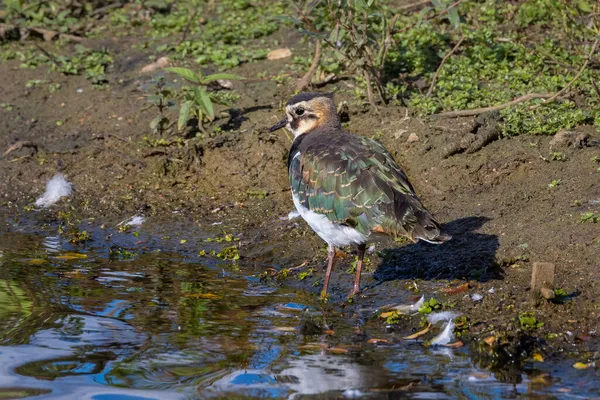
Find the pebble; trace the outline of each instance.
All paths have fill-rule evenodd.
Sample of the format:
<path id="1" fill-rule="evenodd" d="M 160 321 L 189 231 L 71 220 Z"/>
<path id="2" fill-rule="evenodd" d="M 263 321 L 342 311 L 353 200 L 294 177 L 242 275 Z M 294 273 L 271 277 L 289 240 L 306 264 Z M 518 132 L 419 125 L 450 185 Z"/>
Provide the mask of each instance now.
<path id="1" fill-rule="evenodd" d="M 412 133 L 408 136 L 407 143 L 419 142 L 418 141 L 420 140 L 417 134 L 413 133 Z"/>

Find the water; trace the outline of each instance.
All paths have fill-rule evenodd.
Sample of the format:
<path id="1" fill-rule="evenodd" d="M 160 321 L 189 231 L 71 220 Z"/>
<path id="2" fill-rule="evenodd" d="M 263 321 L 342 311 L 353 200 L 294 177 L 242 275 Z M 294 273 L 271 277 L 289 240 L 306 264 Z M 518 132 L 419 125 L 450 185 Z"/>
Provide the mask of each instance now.
<path id="1" fill-rule="evenodd" d="M 428 348 L 416 341 L 403 341 L 385 329 L 375 315 L 375 310 L 359 303 L 351 306 L 330 305 L 325 312 L 314 293 L 257 279 L 260 267 L 189 256 L 190 252 L 159 253 L 146 241 L 143 251 L 111 251 L 102 240 L 96 240 L 86 249 L 73 247 L 60 238 L 12 233 L 0 235 L 0 399 L 32 396 L 36 398 L 109 400 L 222 398 L 233 399 L 261 398 L 328 399 L 346 398 L 485 399 L 510 398 L 595 398 L 600 394 L 595 369 L 579 371 L 571 367 L 572 362 L 550 362 L 525 364 L 522 370 L 508 369 L 494 373 L 472 360 L 468 349 Z M 386 338 L 391 344 L 380 345 L 369 343 L 368 338 Z"/>

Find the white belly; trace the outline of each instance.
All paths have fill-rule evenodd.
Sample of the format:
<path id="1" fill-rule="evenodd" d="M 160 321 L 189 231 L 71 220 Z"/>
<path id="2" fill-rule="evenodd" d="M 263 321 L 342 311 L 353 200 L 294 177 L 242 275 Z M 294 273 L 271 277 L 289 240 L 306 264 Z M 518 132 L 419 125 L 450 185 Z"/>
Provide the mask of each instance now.
<path id="1" fill-rule="evenodd" d="M 313 212 L 302 205 L 297 197 L 292 194 L 294 204 L 297 210 L 302 217 L 315 232 L 325 241 L 332 246 L 337 247 L 355 244 L 362 244 L 367 242 L 366 237 L 358 231 L 350 227 L 333 223 L 326 216 Z"/>

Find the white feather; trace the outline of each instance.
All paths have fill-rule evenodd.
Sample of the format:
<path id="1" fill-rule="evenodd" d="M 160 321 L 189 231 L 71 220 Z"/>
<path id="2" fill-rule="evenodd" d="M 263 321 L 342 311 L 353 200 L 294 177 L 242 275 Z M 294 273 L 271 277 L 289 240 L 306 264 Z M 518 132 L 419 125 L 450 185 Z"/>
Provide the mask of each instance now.
<path id="1" fill-rule="evenodd" d="M 392 308 L 402 313 L 416 312 L 423 306 L 424 302 L 424 296 L 422 296 L 417 302 L 412 304 L 406 305 L 399 305 Z"/>
<path id="2" fill-rule="evenodd" d="M 449 311 L 445 311 L 443 312 L 433 313 L 428 316 L 427 319 L 429 323 L 434 324 L 441 321 L 450 321 L 460 315 L 459 313 Z"/>
<path id="3" fill-rule="evenodd" d="M 66 180 L 63 174 L 58 173 L 49 180 L 46 185 L 46 189 L 44 193 L 41 197 L 36 200 L 35 205 L 39 207 L 48 207 L 56 203 L 60 198 L 72 195 L 72 184 Z"/>
<path id="4" fill-rule="evenodd" d="M 141 226 L 146 218 L 136 215 L 120 222 L 117 226 L 125 225 L 130 226 Z"/>
<path id="5" fill-rule="evenodd" d="M 437 336 L 431 340 L 431 345 L 435 346 L 440 345 L 445 345 L 453 341 L 454 339 L 453 331 L 455 326 L 453 319 L 447 322 L 444 330 Z"/>
<path id="6" fill-rule="evenodd" d="M 297 196 L 293 195 L 293 201 L 295 206 L 299 213 L 312 229 L 325 241 L 329 244 L 338 247 L 354 244 L 359 244 L 366 243 L 366 237 L 358 231 L 350 227 L 333 223 L 326 216 L 314 212 L 303 206 L 300 202 Z"/>

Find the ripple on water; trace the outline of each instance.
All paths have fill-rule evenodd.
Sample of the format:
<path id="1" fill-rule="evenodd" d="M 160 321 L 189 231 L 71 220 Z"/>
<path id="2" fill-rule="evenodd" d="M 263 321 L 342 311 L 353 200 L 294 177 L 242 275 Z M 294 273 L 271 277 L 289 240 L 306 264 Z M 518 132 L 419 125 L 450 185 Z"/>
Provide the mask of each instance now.
<path id="1" fill-rule="evenodd" d="M 593 396 L 597 391 L 594 370 L 575 371 L 568 365 L 549 362 L 536 364 L 528 369 L 497 373 L 478 366 L 468 355 L 467 349 L 427 348 L 417 341 L 403 341 L 385 330 L 380 321 L 372 317 L 377 307 L 369 302 L 341 307 L 334 305 L 322 306 L 316 293 L 257 279 L 255 268 L 245 264 L 186 262 L 177 254 L 141 253 L 130 259 L 111 258 L 107 249 L 87 248 L 85 253 L 56 237 L 34 238 L 29 235 L 20 246 L 17 235 L 8 241 L 0 241 L 0 344 L 0 398 L 8 392 L 13 397 L 49 394 L 52 399 L 126 400 L 147 399 L 259 397 L 264 398 L 408 398 L 511 398 L 531 395 L 560 397 L 561 392 Z M 369 336 L 387 339 L 391 344 L 378 346 L 367 343 Z M 15 245 L 15 252 L 4 243 Z"/>

